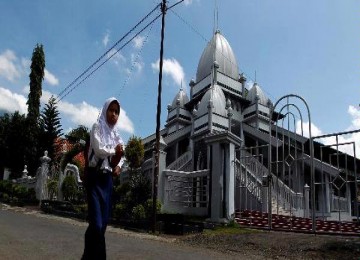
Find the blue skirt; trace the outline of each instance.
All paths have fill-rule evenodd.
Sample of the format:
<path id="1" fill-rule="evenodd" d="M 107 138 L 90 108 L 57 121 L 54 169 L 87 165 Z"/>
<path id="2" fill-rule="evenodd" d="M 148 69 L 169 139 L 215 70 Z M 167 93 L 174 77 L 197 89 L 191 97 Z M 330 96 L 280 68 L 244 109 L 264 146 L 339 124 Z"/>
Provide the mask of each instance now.
<path id="1" fill-rule="evenodd" d="M 106 259 L 105 231 L 111 214 L 111 201 L 113 186 L 113 181 L 111 172 L 94 171 L 96 169 L 89 169 L 87 173 L 86 184 L 88 211 L 88 219 L 89 225 L 85 234 L 85 246 L 83 259 Z"/>

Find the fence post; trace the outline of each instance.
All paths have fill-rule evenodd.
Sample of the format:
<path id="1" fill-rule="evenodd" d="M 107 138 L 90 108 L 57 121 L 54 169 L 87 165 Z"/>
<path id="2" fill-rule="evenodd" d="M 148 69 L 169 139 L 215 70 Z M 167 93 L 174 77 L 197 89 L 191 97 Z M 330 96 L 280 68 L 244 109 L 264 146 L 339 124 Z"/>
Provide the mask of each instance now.
<path id="1" fill-rule="evenodd" d="M 268 211 L 268 201 L 269 183 L 269 176 L 265 175 L 263 176 L 262 177 L 262 185 L 261 189 L 262 207 L 262 212 L 264 212 L 271 213 L 269 212 Z"/>
<path id="2" fill-rule="evenodd" d="M 304 190 L 304 216 L 305 218 L 309 218 L 310 216 L 310 211 L 309 207 L 310 201 L 309 197 L 310 187 L 306 184 L 305 183 Z"/>

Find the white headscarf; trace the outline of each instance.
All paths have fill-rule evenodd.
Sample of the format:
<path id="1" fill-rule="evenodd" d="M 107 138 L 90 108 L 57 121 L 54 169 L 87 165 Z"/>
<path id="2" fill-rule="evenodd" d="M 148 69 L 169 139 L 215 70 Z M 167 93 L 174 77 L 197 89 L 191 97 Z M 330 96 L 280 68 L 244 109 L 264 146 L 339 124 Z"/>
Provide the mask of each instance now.
<path id="1" fill-rule="evenodd" d="M 112 97 L 108 99 L 107 99 L 103 107 L 100 115 L 98 119 L 98 123 L 100 127 L 100 131 L 101 139 L 102 143 L 109 145 L 114 145 L 114 141 L 115 136 L 118 136 L 117 129 L 119 120 L 117 121 L 115 125 L 109 125 L 107 121 L 107 111 L 110 105 L 113 101 L 117 102 L 117 103 L 119 107 L 119 116 L 120 114 L 120 104 L 119 102 L 116 98 Z"/>
<path id="2" fill-rule="evenodd" d="M 90 135 L 90 150 L 93 151 L 95 156 L 92 156 L 89 152 L 89 166 L 94 167 L 96 166 L 99 159 L 100 158 L 104 159 L 115 154 L 115 147 L 119 144 L 123 144 L 123 141 L 117 130 L 119 119 L 114 126 L 107 124 L 107 111 L 110 105 L 113 101 L 117 101 L 120 109 L 120 102 L 115 98 L 113 97 L 106 100 L 100 115 L 97 121 L 93 126 Z M 112 169 L 109 164 L 108 160 L 104 160 L 102 164 L 102 168 L 110 170 Z M 123 162 L 121 160 L 118 165 L 121 166 Z"/>

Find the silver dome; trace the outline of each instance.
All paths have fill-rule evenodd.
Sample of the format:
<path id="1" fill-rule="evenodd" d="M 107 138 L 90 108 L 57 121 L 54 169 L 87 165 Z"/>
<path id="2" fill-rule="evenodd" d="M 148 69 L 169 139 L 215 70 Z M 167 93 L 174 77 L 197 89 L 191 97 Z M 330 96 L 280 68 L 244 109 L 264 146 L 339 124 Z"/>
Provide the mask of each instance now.
<path id="1" fill-rule="evenodd" d="M 225 96 L 222 90 L 218 85 L 214 85 L 213 87 L 209 88 L 202 98 L 201 101 L 198 106 L 197 115 L 201 116 L 207 113 L 208 111 L 208 106 L 210 100 L 213 104 L 213 113 L 215 113 L 227 117 L 226 102 Z"/>
<path id="2" fill-rule="evenodd" d="M 218 71 L 234 79 L 238 79 L 239 75 L 238 65 L 235 56 L 231 47 L 226 39 L 221 35 L 220 31 L 216 31 L 212 39 L 204 50 L 201 57 L 198 65 L 196 77 L 197 83 L 210 74 L 211 74 L 214 62 L 215 61 L 218 63 L 219 67 Z"/>
<path id="3" fill-rule="evenodd" d="M 177 103 L 178 105 L 179 103 L 180 107 L 184 107 L 185 104 L 189 102 L 189 99 L 185 91 L 181 88 L 180 90 L 174 98 L 171 106 L 173 108 L 177 107 Z"/>
<path id="4" fill-rule="evenodd" d="M 260 86 L 256 83 L 254 83 L 254 84 L 249 91 L 247 97 L 247 99 L 251 101 L 251 103 L 255 103 L 257 98 L 259 99 L 259 103 L 265 106 L 269 106 L 269 101 L 271 104 L 271 102 L 267 96 L 264 93 Z"/>

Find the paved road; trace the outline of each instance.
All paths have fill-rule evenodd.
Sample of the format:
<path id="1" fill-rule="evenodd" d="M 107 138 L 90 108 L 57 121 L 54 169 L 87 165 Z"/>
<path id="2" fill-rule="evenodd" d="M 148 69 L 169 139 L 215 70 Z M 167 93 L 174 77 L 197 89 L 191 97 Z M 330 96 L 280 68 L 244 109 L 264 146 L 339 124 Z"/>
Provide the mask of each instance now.
<path id="1" fill-rule="evenodd" d="M 20 208 L 11 208 L 5 205 L 0 205 L 0 259 L 80 259 L 83 251 L 84 235 L 87 225 L 87 223 L 76 220 L 49 215 L 44 214 L 40 212 L 27 210 Z M 228 255 L 208 250 L 180 245 L 176 243 L 174 238 L 166 238 L 132 232 L 117 228 L 109 227 L 106 234 L 107 248 L 107 253 L 108 259 L 202 259 L 212 260 L 213 259 L 236 259 Z"/>

